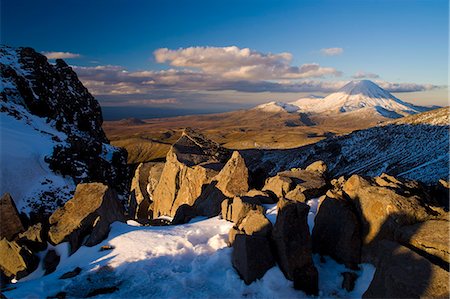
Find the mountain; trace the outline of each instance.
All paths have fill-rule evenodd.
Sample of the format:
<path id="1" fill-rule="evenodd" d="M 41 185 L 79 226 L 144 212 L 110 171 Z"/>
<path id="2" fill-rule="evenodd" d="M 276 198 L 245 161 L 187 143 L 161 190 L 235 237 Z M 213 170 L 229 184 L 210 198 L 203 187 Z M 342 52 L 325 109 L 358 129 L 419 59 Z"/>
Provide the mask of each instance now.
<path id="1" fill-rule="evenodd" d="M 0 47 L 0 98 L 1 152 L 0 159 L 1 169 L 0 194 L 7 192 L 11 194 L 20 211 L 37 214 L 49 213 L 73 196 L 76 184 L 84 182 L 102 182 L 114 187 L 119 194 L 124 196 L 128 193 L 127 186 L 128 169 L 126 163 L 127 154 L 124 150 L 111 146 L 102 128 L 103 120 L 99 104 L 78 79 L 76 74 L 63 60 L 57 59 L 55 64 L 48 63 L 47 58 L 30 48 L 14 48 L 4 46 Z"/>
<path id="2" fill-rule="evenodd" d="M 450 134 L 449 107 L 438 109 L 403 118 L 368 129 L 355 131 L 347 135 L 328 138 L 317 143 L 293 149 L 257 151 L 250 150 L 244 155 L 247 159 L 252 161 L 250 168 L 254 171 L 266 171 L 273 175 L 281 170 L 297 167 L 303 167 L 317 160 L 324 160 L 329 167 L 331 175 L 335 177 L 346 175 L 357 174 L 371 176 L 377 176 L 384 172 L 393 175 L 409 179 L 417 180 L 427 183 L 433 183 L 440 179 L 449 180 L 449 169 L 450 151 L 449 146 Z"/>
<path id="3" fill-rule="evenodd" d="M 257 110 L 261 110 L 265 112 L 284 112 L 291 113 L 295 112 L 299 110 L 299 107 L 296 106 L 288 103 L 274 101 L 271 102 L 259 105 L 253 109 Z"/>

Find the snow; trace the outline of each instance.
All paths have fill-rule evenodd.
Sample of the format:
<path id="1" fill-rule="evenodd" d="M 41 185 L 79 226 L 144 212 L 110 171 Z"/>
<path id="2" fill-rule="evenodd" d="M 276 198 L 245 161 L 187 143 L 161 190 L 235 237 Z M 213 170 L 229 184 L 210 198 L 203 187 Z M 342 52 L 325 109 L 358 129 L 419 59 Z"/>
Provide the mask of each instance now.
<path id="1" fill-rule="evenodd" d="M 8 298 L 43 298 L 54 295 L 61 291 L 65 291 L 76 297 L 83 297 L 96 288 L 116 286 L 118 291 L 98 297 L 111 298 L 285 298 L 308 298 L 303 292 L 294 290 L 292 282 L 287 280 L 277 266 L 270 269 L 263 278 L 246 286 L 231 264 L 232 248 L 225 246 L 229 231 L 233 224 L 217 217 L 208 219 L 198 217 L 184 225 L 160 227 L 142 227 L 132 220 L 127 223 L 113 223 L 109 239 L 94 247 L 82 247 L 71 256 L 67 256 L 68 248 L 66 243 L 58 245 L 55 249 L 63 256 L 56 272 L 42 277 L 42 270 L 37 270 L 28 277 L 15 284 L 14 289 L 5 293 Z M 319 272 L 319 298 L 339 297 L 360 298 L 371 282 L 375 270 L 373 266 L 366 264 L 361 264 L 361 270 L 356 272 L 360 277 L 356 282 L 355 290 L 349 293 L 341 288 L 343 278 L 341 273 L 349 270 L 327 257 L 321 260 L 320 256 L 314 254 L 314 261 Z M 74 278 L 63 280 L 57 279 L 63 274 L 76 268 L 81 266 L 82 272 Z M 317 199 L 307 202 L 311 207 L 312 216 L 307 219 L 313 222 L 317 207 Z M 273 222 L 276 215 L 276 205 L 268 205 L 268 216 Z M 100 246 L 109 245 L 114 249 L 107 251 L 100 251 Z"/>
<path id="2" fill-rule="evenodd" d="M 278 112 L 282 112 L 293 113 L 297 111 L 298 107 L 294 105 L 288 103 L 273 101 L 268 103 L 262 104 L 254 108 L 254 109 L 261 110 L 265 112 L 272 112 L 270 113 Z"/>
<path id="3" fill-rule="evenodd" d="M 69 178 L 65 178 L 52 172 L 45 161 L 45 157 L 51 156 L 53 149 L 58 143 L 62 144 L 67 137 L 62 133 L 53 128 L 45 119 L 32 115 L 23 106 L 12 103 L 8 103 L 2 102 L 0 106 L 21 116 L 18 118 L 5 112 L 0 112 L 0 137 L 1 141 L 0 160 L 1 169 L 0 176 L 0 195 L 8 191 L 13 198 L 17 206 L 20 211 L 29 212 L 30 208 L 34 201 L 40 200 L 42 192 L 47 191 L 59 193 L 59 198 L 64 201 L 68 200 L 75 187 L 73 180 Z M 57 138 L 62 141 L 59 142 L 52 140 L 52 137 Z"/>

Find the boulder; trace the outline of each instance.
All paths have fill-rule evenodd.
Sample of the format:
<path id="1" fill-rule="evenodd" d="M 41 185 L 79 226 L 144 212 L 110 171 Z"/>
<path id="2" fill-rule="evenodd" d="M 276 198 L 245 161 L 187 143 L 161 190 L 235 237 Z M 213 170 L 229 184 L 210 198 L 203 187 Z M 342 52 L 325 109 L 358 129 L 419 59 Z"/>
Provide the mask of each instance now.
<path id="1" fill-rule="evenodd" d="M 301 192 L 308 199 L 318 197 L 324 194 L 327 189 L 327 183 L 323 175 L 316 171 L 310 171 L 299 169 L 291 169 L 293 170 L 280 172 L 275 176 L 267 179 L 265 185 L 262 190 L 265 191 L 272 191 L 278 198 L 285 197 L 292 190 L 296 189 L 296 193 Z"/>
<path id="2" fill-rule="evenodd" d="M 235 225 L 230 229 L 229 236 L 229 240 L 228 244 L 231 245 L 234 243 L 235 238 L 237 234 L 243 234 L 257 236 L 265 237 L 269 238 L 271 236 L 272 228 L 273 228 L 272 224 L 260 210 L 251 210 L 239 223 Z"/>
<path id="3" fill-rule="evenodd" d="M 340 274 L 343 276 L 342 288 L 348 291 L 349 292 L 353 291 L 358 276 L 356 273 L 352 272 L 344 272 Z"/>
<path id="4" fill-rule="evenodd" d="M 194 208 L 186 204 L 183 204 L 178 208 L 174 217 L 172 221 L 171 220 L 171 224 L 175 225 L 187 223 L 192 219 L 197 216 L 196 212 Z"/>
<path id="5" fill-rule="evenodd" d="M 305 168 L 306 171 L 315 172 L 316 172 L 321 175 L 326 175 L 328 170 L 328 168 L 325 162 L 320 160 L 315 162 L 314 162 Z"/>
<path id="6" fill-rule="evenodd" d="M 351 269 L 357 269 L 358 265 L 361 261 L 361 237 L 360 224 L 354 208 L 351 203 L 343 198 L 337 196 L 334 198 L 326 195 L 321 203 L 315 218 L 312 234 L 312 245 L 313 251 L 322 255 L 327 255 Z"/>
<path id="7" fill-rule="evenodd" d="M 366 298 L 448 298 L 450 294 L 449 285 L 449 272 L 436 265 L 413 251 L 397 243 L 386 240 L 381 240 L 377 245 L 376 255 L 378 256 L 378 260 L 374 277 L 369 287 L 362 297 Z"/>
<path id="8" fill-rule="evenodd" d="M 251 189 L 243 195 L 241 196 L 243 197 L 247 197 L 252 198 L 259 201 L 262 204 L 273 204 L 277 203 L 278 199 L 279 198 L 275 196 L 270 192 L 253 189 Z"/>
<path id="9" fill-rule="evenodd" d="M 236 196 L 239 196 L 247 192 L 249 188 L 249 174 L 244 160 L 238 151 L 234 151 L 231 157 L 219 173 L 207 187 L 200 197 L 196 202 L 196 209 L 198 214 L 210 217 L 215 216 L 219 214 L 222 201 L 227 198 L 232 198 Z"/>
<path id="10" fill-rule="evenodd" d="M 129 201 L 129 214 L 132 219 L 145 220 L 149 218 L 149 208 L 152 201 L 149 192 L 148 187 L 152 188 L 153 186 L 154 180 L 158 179 L 159 181 L 157 170 L 156 173 L 156 177 L 153 177 L 151 183 L 149 182 L 150 178 L 150 173 L 153 168 L 161 169 L 162 173 L 162 163 L 140 163 L 136 169 L 134 176 L 132 180 L 131 185 Z"/>
<path id="11" fill-rule="evenodd" d="M 234 222 L 236 224 L 240 223 L 240 222 L 250 211 L 255 210 L 259 211 L 263 216 L 265 213 L 265 208 L 259 204 L 261 203 L 257 199 L 249 198 L 234 197 L 233 199 L 227 199 L 222 202 L 222 218 L 226 220 Z"/>
<path id="12" fill-rule="evenodd" d="M 35 252 L 45 250 L 47 247 L 47 243 L 48 227 L 44 229 L 44 225 L 42 223 L 38 223 L 31 226 L 24 232 L 19 234 L 17 238 L 17 244 L 26 246 Z"/>
<path id="13" fill-rule="evenodd" d="M 358 175 L 353 175 L 347 180 L 343 186 L 343 190 L 347 197 L 351 199 L 356 208 L 358 215 L 362 222 L 363 226 L 362 237 L 363 235 L 363 244 L 368 244 L 376 240 L 385 238 L 390 239 L 394 239 L 394 232 L 399 227 L 425 221 L 433 217 L 433 211 L 425 205 L 419 196 L 415 195 L 403 195 L 395 189 L 385 186 L 381 186 L 373 182 Z"/>
<path id="14" fill-rule="evenodd" d="M 87 183 L 78 185 L 73 198 L 67 202 L 65 205 L 54 212 L 49 219 L 50 226 L 49 233 L 49 239 L 51 243 L 56 244 L 69 241 L 71 248 L 71 254 L 75 251 L 82 245 L 93 246 L 99 243 L 107 237 L 110 224 L 116 221 L 125 221 L 124 212 L 115 192 L 107 186 L 100 183 Z M 84 244 L 83 239 L 88 236 Z"/>
<path id="15" fill-rule="evenodd" d="M 5 192 L 0 199 L 0 217 L 1 221 L 0 232 L 0 239 L 5 238 L 10 241 L 13 240 L 16 235 L 26 230 L 22 222 L 15 204 L 10 194 Z"/>
<path id="16" fill-rule="evenodd" d="M 159 181 L 153 193 L 153 216 L 156 218 L 160 216 L 167 216 L 174 217 L 179 206 L 186 204 L 190 206 L 194 206 L 206 187 L 211 183 L 213 179 L 218 173 L 229 156 L 226 155 L 228 152 L 217 144 L 203 136 L 190 130 L 185 130 L 182 135 L 169 151 L 166 158 L 166 162 Z"/>
<path id="17" fill-rule="evenodd" d="M 294 287 L 302 290 L 309 294 L 318 294 L 318 273 L 313 263 L 312 256 L 312 247 L 310 234 L 307 222 L 307 218 L 309 210 L 309 206 L 303 203 L 298 202 L 285 199 L 281 199 L 278 203 L 278 215 L 273 229 L 272 236 L 276 250 L 278 263 L 286 278 L 290 280 L 294 280 Z"/>
<path id="18" fill-rule="evenodd" d="M 401 243 L 411 248 L 415 248 L 418 252 L 423 252 L 430 256 L 435 257 L 448 264 L 450 261 L 449 234 L 450 236 L 449 223 L 450 222 L 442 220 L 430 220 L 424 222 L 402 227 L 397 230 L 396 235 L 396 240 Z"/>
<path id="19" fill-rule="evenodd" d="M 291 200 L 306 203 L 307 200 L 306 197 L 301 190 L 302 189 L 300 185 L 296 185 L 294 189 L 289 191 L 285 196 L 285 198 Z"/>
<path id="20" fill-rule="evenodd" d="M 20 279 L 26 276 L 32 272 L 36 269 L 39 263 L 39 259 L 29 250 L 26 247 L 20 246 L 15 242 L 11 242 L 4 238 L 0 242 L 0 271 L 1 275 L 9 280 L 13 278 Z"/>
<path id="21" fill-rule="evenodd" d="M 43 268 L 45 271 L 45 275 L 47 275 L 54 272 L 56 269 L 60 261 L 60 257 L 54 249 L 49 249 L 51 250 L 48 250 L 44 258 L 43 263 Z"/>
<path id="22" fill-rule="evenodd" d="M 233 266 L 247 285 L 254 281 L 263 277 L 266 272 L 276 264 L 273 256 L 268 238 L 254 235 L 237 234 L 233 243 L 232 262 Z"/>

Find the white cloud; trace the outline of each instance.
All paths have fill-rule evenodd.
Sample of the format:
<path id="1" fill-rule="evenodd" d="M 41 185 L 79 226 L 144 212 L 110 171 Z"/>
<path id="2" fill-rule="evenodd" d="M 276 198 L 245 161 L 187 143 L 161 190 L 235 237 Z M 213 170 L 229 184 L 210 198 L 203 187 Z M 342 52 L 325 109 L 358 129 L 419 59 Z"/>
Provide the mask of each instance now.
<path id="1" fill-rule="evenodd" d="M 82 56 L 79 54 L 68 52 L 47 52 L 43 51 L 45 52 L 40 52 L 44 55 L 49 59 L 66 59 L 79 58 Z"/>
<path id="2" fill-rule="evenodd" d="M 155 60 L 159 63 L 168 63 L 172 66 L 177 67 L 185 67 L 198 69 L 207 74 L 212 74 L 229 79 L 266 80 L 283 79 L 287 78 L 296 79 L 330 76 L 338 76 L 342 73 L 331 67 L 323 67 L 315 63 L 298 66 L 291 65 L 292 59 L 292 54 L 285 52 L 277 54 L 257 52 L 248 48 L 239 48 L 235 46 L 228 47 L 196 47 L 182 48 L 175 50 L 165 48 L 161 48 L 154 51 Z"/>
<path id="3" fill-rule="evenodd" d="M 340 55 L 344 52 L 344 48 L 334 47 L 332 48 L 324 48 L 320 50 L 321 54 L 327 56 L 335 56 Z"/>
<path id="4" fill-rule="evenodd" d="M 357 79 L 363 79 L 365 78 L 376 79 L 380 78 L 380 76 L 376 74 L 368 72 L 361 71 L 357 71 L 352 77 L 352 78 Z"/>

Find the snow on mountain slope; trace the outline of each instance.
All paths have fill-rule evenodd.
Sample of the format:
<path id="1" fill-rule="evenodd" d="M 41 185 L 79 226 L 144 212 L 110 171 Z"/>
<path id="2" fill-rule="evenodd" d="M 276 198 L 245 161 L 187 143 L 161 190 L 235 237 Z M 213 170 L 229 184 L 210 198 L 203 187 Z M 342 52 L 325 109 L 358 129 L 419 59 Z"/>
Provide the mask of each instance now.
<path id="1" fill-rule="evenodd" d="M 270 112 L 274 113 L 281 112 L 293 113 L 297 111 L 298 107 L 294 105 L 282 102 L 278 102 L 274 101 L 271 102 L 259 105 L 252 109 L 261 110 L 265 112 Z"/>
<path id="2" fill-rule="evenodd" d="M 421 113 L 409 116 L 396 120 L 384 123 L 381 125 L 396 124 L 419 124 L 438 125 L 443 126 L 450 125 L 450 107 L 439 108 L 434 110 Z"/>
<path id="3" fill-rule="evenodd" d="M 350 134 L 326 139 L 315 144 L 293 149 L 281 151 L 273 150 L 264 151 L 259 161 L 251 166 L 256 169 L 262 165 L 272 175 L 281 170 L 297 167 L 305 167 L 314 161 L 321 160 L 326 161 L 333 176 L 357 174 L 372 176 L 377 176 L 384 172 L 392 175 L 420 181 L 427 183 L 436 183 L 440 178 L 448 179 L 449 171 L 450 151 L 449 147 L 450 137 L 450 126 L 448 122 L 444 125 L 434 125 L 434 119 L 440 119 L 439 124 L 448 120 L 448 107 L 409 117 L 410 124 L 407 117 L 396 122 L 363 130 L 355 131 Z M 418 120 L 422 120 L 421 124 Z"/>
<path id="4" fill-rule="evenodd" d="M 314 107 L 322 102 L 324 98 L 320 96 L 310 95 L 307 97 L 301 98 L 295 101 L 287 103 L 298 107 L 299 112 L 308 112 L 314 108 Z"/>
<path id="5" fill-rule="evenodd" d="M 427 108 L 415 106 L 400 100 L 371 81 L 367 80 L 351 81 L 335 93 L 330 94 L 321 101 L 317 101 L 316 105 L 311 105 L 308 101 L 304 107 L 301 103 L 297 103 L 300 110 L 306 110 L 311 113 L 328 114 L 344 113 L 346 112 L 369 108 L 387 118 L 398 118 L 403 116 L 422 112 L 428 110 Z"/>
<path id="6" fill-rule="evenodd" d="M 68 248 L 67 243 L 59 244 L 56 249 L 63 257 L 55 272 L 45 276 L 40 268 L 30 275 L 15 284 L 16 288 L 4 294 L 9 298 L 44 298 L 55 295 L 60 292 L 66 292 L 68 298 L 84 298 L 96 289 L 103 288 L 118 288 L 109 294 L 99 296 L 103 298 L 308 298 L 304 293 L 293 288 L 293 282 L 286 279 L 277 266 L 272 268 L 259 280 L 247 285 L 240 279 L 231 262 L 232 248 L 225 246 L 232 223 L 215 217 L 209 219 L 197 218 L 184 225 L 161 227 L 140 226 L 131 220 L 129 224 L 113 223 L 108 239 L 94 247 L 82 247 L 70 257 L 67 256 Z M 341 288 L 343 278 L 341 273 L 349 270 L 328 257 L 321 259 L 319 255 L 314 255 L 314 261 L 319 273 L 319 298 L 342 297 L 361 298 L 372 280 L 375 270 L 373 266 L 368 264 L 361 264 L 354 290 L 350 293 Z M 74 278 L 61 280 L 59 276 L 82 265 L 82 272 Z M 115 247 L 109 251 L 100 251 L 100 246 L 109 245 Z M 313 224 L 315 214 L 311 214 L 309 223 Z M 276 207 L 270 211 L 276 215 Z"/>

